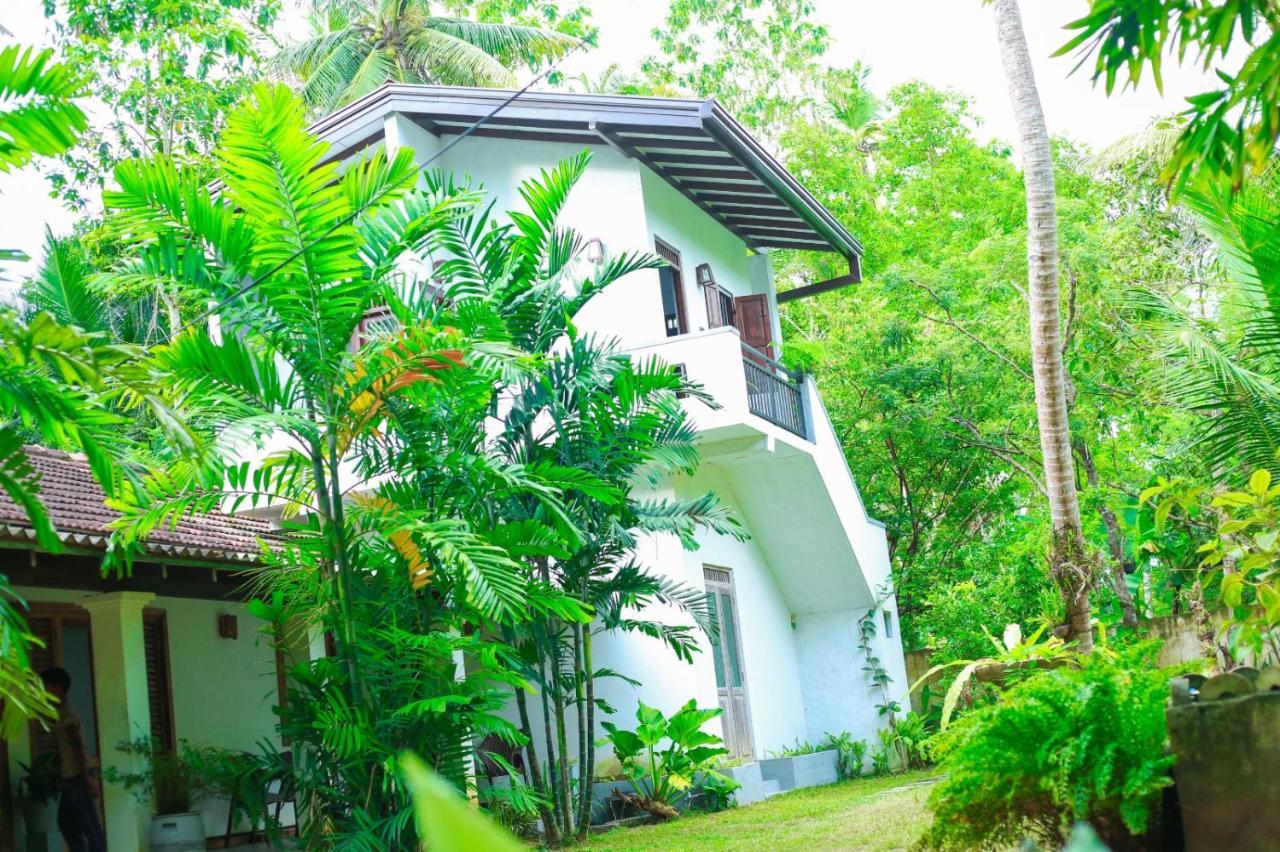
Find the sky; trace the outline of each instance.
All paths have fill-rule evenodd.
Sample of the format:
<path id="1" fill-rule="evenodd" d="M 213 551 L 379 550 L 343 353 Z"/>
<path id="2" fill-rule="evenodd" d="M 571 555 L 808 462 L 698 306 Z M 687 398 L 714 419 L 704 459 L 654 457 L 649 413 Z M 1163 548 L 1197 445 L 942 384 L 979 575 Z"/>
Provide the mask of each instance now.
<path id="1" fill-rule="evenodd" d="M 833 42 L 827 60 L 843 66 L 859 59 L 871 67 L 871 87 L 880 94 L 899 83 L 918 79 L 971 96 L 975 114 L 981 117 L 980 135 L 1012 140 L 1014 124 L 996 44 L 992 12 L 978 0 L 815 0 L 816 18 L 829 27 Z M 1052 59 L 1051 54 L 1069 37 L 1062 27 L 1088 10 L 1087 0 L 1022 0 L 1024 22 L 1050 133 L 1064 134 L 1098 148 L 1146 126 L 1152 118 L 1182 110 L 1186 97 L 1212 87 L 1208 77 L 1196 69 L 1167 68 L 1163 95 L 1148 81 L 1139 89 L 1106 97 L 1101 89 L 1094 88 L 1084 70 L 1073 75 L 1071 57 Z M 654 48 L 649 33 L 662 19 L 668 0 L 592 0 L 591 6 L 600 31 L 600 47 L 567 63 L 566 72 L 594 74 L 612 63 L 632 68 Z M 68 232 L 76 216 L 48 197 L 48 187 L 34 168 L 0 177 L 0 246 L 19 248 L 38 256 L 46 225 L 56 233 Z M 5 0 L 5 25 L 24 45 L 48 42 L 40 0 Z M 286 0 L 289 30 L 295 30 L 300 16 L 296 0 Z M 0 269 L 1 278 L 20 279 L 31 263 Z"/>

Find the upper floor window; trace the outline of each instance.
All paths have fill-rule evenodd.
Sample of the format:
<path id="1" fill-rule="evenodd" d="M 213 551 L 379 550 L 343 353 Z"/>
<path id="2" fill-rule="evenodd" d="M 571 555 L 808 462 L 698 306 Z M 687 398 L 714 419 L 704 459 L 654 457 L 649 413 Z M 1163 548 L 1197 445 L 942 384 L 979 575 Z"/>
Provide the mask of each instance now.
<path id="1" fill-rule="evenodd" d="M 376 338 L 395 332 L 399 327 L 399 322 L 386 304 L 373 306 L 369 309 L 359 323 L 353 336 L 352 349 L 358 349 Z"/>
<path id="2" fill-rule="evenodd" d="M 703 263 L 696 267 L 696 279 L 704 294 L 709 328 L 736 326 L 735 304 L 733 294 L 717 283 L 709 263 Z"/>
<path id="3" fill-rule="evenodd" d="M 669 245 L 659 240 L 655 240 L 656 253 L 670 265 L 659 269 L 659 276 L 666 337 L 687 333 L 688 325 L 679 252 Z"/>

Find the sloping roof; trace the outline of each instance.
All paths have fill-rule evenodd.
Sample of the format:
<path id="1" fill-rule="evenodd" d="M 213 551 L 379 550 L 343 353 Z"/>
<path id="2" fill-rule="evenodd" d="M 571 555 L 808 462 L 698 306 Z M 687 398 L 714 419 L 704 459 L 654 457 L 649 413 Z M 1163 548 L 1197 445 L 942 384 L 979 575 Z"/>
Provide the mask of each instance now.
<path id="1" fill-rule="evenodd" d="M 61 540 L 68 546 L 95 549 L 104 548 L 110 535 L 109 525 L 119 514 L 104 505 L 105 495 L 83 457 L 35 446 L 29 446 L 25 448 L 32 464 L 39 474 L 40 499 L 51 519 Z M 268 521 L 216 513 L 197 513 L 183 517 L 174 528 L 166 524 L 153 530 L 144 544 L 143 552 L 154 558 L 170 558 L 204 562 L 254 562 L 260 557 L 259 538 L 271 535 L 272 526 Z M 35 542 L 35 534 L 24 510 L 0 490 L 0 539 L 26 543 Z"/>
<path id="2" fill-rule="evenodd" d="M 472 134 L 476 136 L 610 146 L 643 163 L 754 249 L 793 248 L 836 252 L 848 258 L 856 274 L 863 248 L 847 229 L 715 101 L 559 92 L 527 92 L 503 107 L 514 91 L 389 83 L 317 122 L 311 129 L 335 145 L 341 159 L 382 138 L 384 117 L 392 113 L 402 113 L 439 138 L 456 136 L 478 120 L 501 108 Z"/>

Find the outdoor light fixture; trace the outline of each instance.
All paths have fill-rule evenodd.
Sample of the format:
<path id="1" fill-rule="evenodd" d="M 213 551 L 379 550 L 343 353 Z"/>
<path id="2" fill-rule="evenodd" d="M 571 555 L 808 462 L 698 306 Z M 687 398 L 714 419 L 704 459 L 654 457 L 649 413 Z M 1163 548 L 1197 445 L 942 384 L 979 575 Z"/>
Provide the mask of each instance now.
<path id="1" fill-rule="evenodd" d="M 217 620 L 219 638 L 228 639 L 238 639 L 238 620 L 236 615 L 229 613 L 220 613 Z"/>
<path id="2" fill-rule="evenodd" d="M 712 286 L 716 283 L 709 263 L 704 263 L 697 266 L 695 272 L 696 282 L 703 287 Z"/>
<path id="3" fill-rule="evenodd" d="M 597 266 L 603 263 L 604 259 L 604 244 L 599 237 L 588 240 L 585 246 L 585 257 L 588 262 Z"/>

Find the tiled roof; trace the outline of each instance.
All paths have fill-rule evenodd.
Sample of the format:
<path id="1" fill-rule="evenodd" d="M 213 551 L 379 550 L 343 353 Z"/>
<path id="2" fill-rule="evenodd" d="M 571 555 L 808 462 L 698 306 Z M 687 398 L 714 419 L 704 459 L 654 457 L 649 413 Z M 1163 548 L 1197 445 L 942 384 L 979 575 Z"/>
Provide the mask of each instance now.
<path id="1" fill-rule="evenodd" d="M 63 543 L 75 547 L 104 548 L 111 533 L 108 525 L 118 517 L 118 513 L 104 505 L 105 495 L 83 457 L 35 446 L 28 446 L 26 450 L 32 464 L 40 475 L 39 496 Z M 261 556 L 260 538 L 270 536 L 272 525 L 266 520 L 213 513 L 193 513 L 182 518 L 175 527 L 166 523 L 153 530 L 143 544 L 143 552 L 151 556 L 214 562 L 254 562 Z M 24 510 L 0 490 L 0 539 L 28 542 L 35 540 L 35 534 Z"/>

